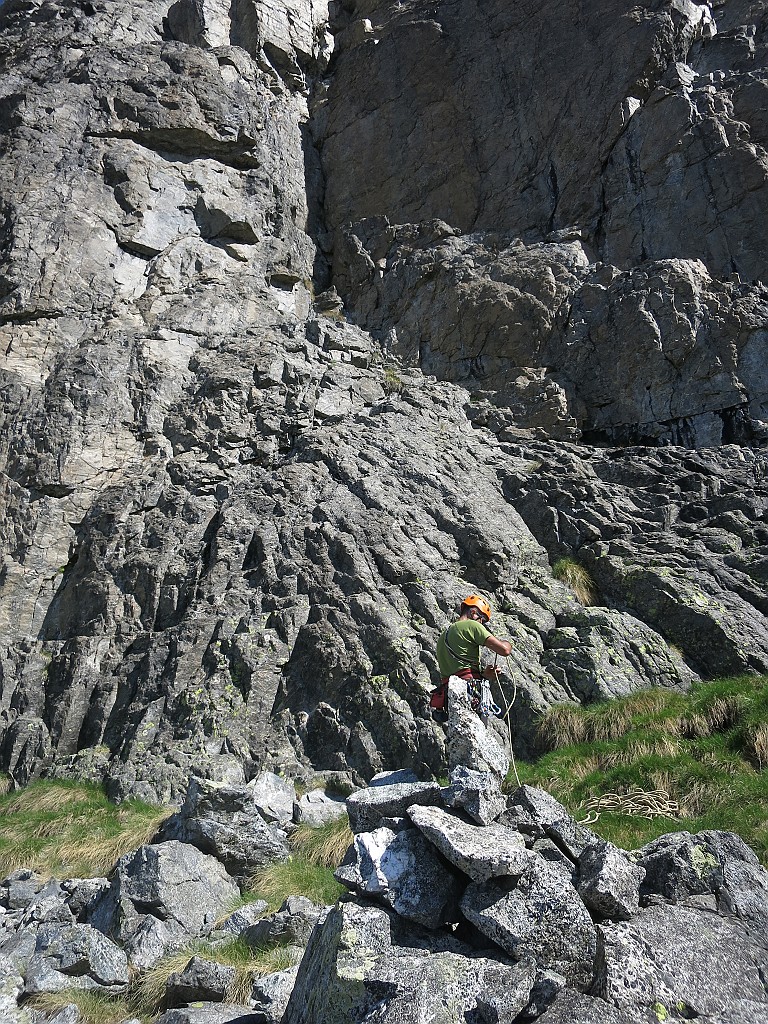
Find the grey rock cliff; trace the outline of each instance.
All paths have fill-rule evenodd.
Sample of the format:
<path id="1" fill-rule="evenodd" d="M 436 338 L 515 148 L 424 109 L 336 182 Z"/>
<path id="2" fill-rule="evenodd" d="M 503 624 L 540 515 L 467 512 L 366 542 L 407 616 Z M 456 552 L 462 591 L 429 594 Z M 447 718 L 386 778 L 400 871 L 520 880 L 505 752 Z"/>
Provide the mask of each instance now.
<path id="1" fill-rule="evenodd" d="M 111 794 L 181 803 L 191 771 L 235 788 L 266 769 L 309 780 L 315 770 L 344 772 L 355 783 L 406 764 L 422 777 L 446 764 L 445 735 L 424 711 L 436 675 L 435 642 L 463 594 L 481 589 L 495 604 L 494 629 L 514 643 L 504 702 L 518 694 L 511 717 L 517 754 L 537 753 L 536 717 L 554 701 L 590 701 L 657 684 L 683 690 L 698 676 L 768 671 L 766 612 L 766 365 L 765 4 L 617 3 L 447 2 L 200 0 L 5 0 L 0 9 L 0 765 L 19 784 L 45 773 L 105 780 Z M 576 557 L 592 574 L 600 607 L 586 608 L 550 572 L 562 556 Z"/>

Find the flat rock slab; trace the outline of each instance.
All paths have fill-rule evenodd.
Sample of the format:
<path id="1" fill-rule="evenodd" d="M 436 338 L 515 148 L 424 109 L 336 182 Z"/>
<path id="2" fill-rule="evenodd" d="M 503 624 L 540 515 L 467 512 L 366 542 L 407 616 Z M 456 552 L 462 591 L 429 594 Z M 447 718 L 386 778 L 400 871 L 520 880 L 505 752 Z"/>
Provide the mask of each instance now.
<path id="1" fill-rule="evenodd" d="M 329 795 L 322 789 L 315 789 L 305 794 L 293 804 L 293 820 L 298 824 L 305 824 L 316 827 L 343 817 L 347 809 L 345 800 L 335 798 Z"/>
<path id="2" fill-rule="evenodd" d="M 532 855 L 525 847 L 524 839 L 518 832 L 501 825 L 476 826 L 467 823 L 455 815 L 436 807 L 425 807 L 413 806 L 407 811 L 412 821 L 444 857 L 475 881 L 484 881 L 493 877 L 521 875 L 528 865 Z"/>
<path id="3" fill-rule="evenodd" d="M 408 1024 L 419 1021 L 446 1024 L 465 1024 L 469 1020 L 492 1024 L 507 1020 L 498 1016 L 496 1008 L 505 1006 L 516 1015 L 527 1003 L 536 970 L 531 962 L 513 966 L 485 957 L 444 935 L 430 937 L 383 910 L 346 903 L 333 908 L 324 924 L 313 935 L 304 958 L 282 1024 L 361 1024 L 375 1020 L 377 1024 Z"/>
<path id="4" fill-rule="evenodd" d="M 158 1018 L 155 1024 L 263 1024 L 261 1017 L 253 1012 L 251 1008 L 243 1006 L 211 1003 L 211 1004 L 168 1010 Z"/>
<path id="5" fill-rule="evenodd" d="M 764 1006 L 764 1019 L 768 1020 L 768 997 L 764 979 L 768 970 L 768 949 L 754 938 L 740 922 L 706 911 L 673 905 L 658 905 L 647 908 L 628 922 L 599 925 L 597 965 L 594 993 L 621 1007 L 629 1009 L 664 1007 L 667 1014 L 689 1017 L 723 1016 L 733 1024 L 748 1020 L 739 1016 L 738 1002 L 745 1000 Z"/>
<path id="6" fill-rule="evenodd" d="M 467 919 L 515 959 L 532 956 L 540 967 L 562 974 L 572 986 L 582 989 L 589 987 L 592 979 L 596 946 L 595 928 L 586 907 L 573 889 L 564 882 L 563 875 L 534 853 L 529 865 L 517 881 L 505 883 L 502 879 L 469 885 L 459 907 Z"/>
<path id="7" fill-rule="evenodd" d="M 400 783 L 371 787 L 357 791 L 347 798 L 346 806 L 352 831 L 356 833 L 372 831 L 393 819 L 402 818 L 409 807 L 416 804 L 427 806 L 439 805 L 442 799 L 441 788 L 438 783 L 431 782 L 425 783 Z"/>
<path id="8" fill-rule="evenodd" d="M 463 886 L 458 877 L 446 868 L 432 846 L 416 827 L 396 833 L 386 828 L 379 828 L 372 832 L 357 834 L 346 861 L 335 872 L 336 879 L 359 895 L 374 897 L 382 901 L 402 917 L 432 930 L 457 917 L 457 905 Z"/>
<path id="9" fill-rule="evenodd" d="M 252 1010 L 258 1014 L 261 1024 L 280 1024 L 295 984 L 299 968 L 298 965 L 254 980 L 251 996 Z"/>
<path id="10" fill-rule="evenodd" d="M 171 1007 L 196 1002 L 223 1002 L 236 976 L 235 967 L 214 962 L 199 956 L 193 956 L 183 970 L 170 975 L 166 983 L 166 1005 Z"/>
<path id="11" fill-rule="evenodd" d="M 551 1005 L 536 1021 L 542 1024 L 659 1024 L 660 1019 L 654 1015 L 639 1016 L 624 1009 L 620 1009 L 599 998 L 595 998 L 570 990 L 560 992 Z"/>

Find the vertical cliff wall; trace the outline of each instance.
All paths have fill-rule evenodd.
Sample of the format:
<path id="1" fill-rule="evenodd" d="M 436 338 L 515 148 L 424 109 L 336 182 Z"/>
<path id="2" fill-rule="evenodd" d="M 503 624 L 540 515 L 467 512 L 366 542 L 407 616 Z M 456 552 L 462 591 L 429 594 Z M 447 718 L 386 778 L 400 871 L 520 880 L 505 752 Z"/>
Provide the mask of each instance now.
<path id="1" fill-rule="evenodd" d="M 302 774 L 314 767 L 366 776 L 388 765 L 435 768 L 443 762 L 443 734 L 424 714 L 437 636 L 463 593 L 480 588 L 494 601 L 498 633 L 513 637 L 518 750 L 533 753 L 535 715 L 554 700 L 589 700 L 653 684 L 684 688 L 694 676 L 768 670 L 765 437 L 767 296 L 765 289 L 765 5 L 668 3 L 519 4 L 168 0 L 74 3 L 8 0 L 0 8 L 0 418 L 0 631 L 0 762 L 20 782 L 46 770 L 106 777 L 114 792 L 176 797 L 191 769 L 230 779 L 263 765 Z M 549 569 L 566 554 L 585 563 L 595 580 L 597 606 L 585 608 Z"/>

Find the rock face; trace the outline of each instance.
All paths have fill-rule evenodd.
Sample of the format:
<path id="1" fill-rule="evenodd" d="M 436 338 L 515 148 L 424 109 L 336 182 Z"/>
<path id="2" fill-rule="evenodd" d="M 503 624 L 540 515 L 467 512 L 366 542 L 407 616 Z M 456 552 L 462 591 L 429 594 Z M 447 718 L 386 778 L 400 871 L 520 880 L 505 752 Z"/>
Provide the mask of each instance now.
<path id="1" fill-rule="evenodd" d="M 504 690 L 517 754 L 537 754 L 536 717 L 553 702 L 598 700 L 657 685 L 683 690 L 697 677 L 768 671 L 766 600 L 768 381 L 766 374 L 766 4 L 648 0 L 641 9 L 618 3 L 504 1 L 266 0 L 6 0 L 0 6 L 0 655 L 0 767 L 21 784 L 44 773 L 105 781 L 111 795 L 181 803 L 191 772 L 235 788 L 267 770 L 308 781 L 318 771 L 346 773 L 356 784 L 394 766 L 439 773 L 447 760 L 443 730 L 425 714 L 439 636 L 464 594 L 482 590 L 494 603 L 494 630 L 514 643 Z M 585 607 L 550 571 L 565 556 L 588 568 L 599 607 Z"/>

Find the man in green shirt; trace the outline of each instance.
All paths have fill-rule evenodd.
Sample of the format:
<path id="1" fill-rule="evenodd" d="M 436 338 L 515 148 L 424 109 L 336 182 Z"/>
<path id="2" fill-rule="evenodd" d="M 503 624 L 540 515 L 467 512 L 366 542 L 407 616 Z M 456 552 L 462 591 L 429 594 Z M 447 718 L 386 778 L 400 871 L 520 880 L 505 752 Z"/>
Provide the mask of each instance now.
<path id="1" fill-rule="evenodd" d="M 444 710 L 449 677 L 454 675 L 469 681 L 482 678 L 491 679 L 496 678 L 496 671 L 492 666 L 480 672 L 481 647 L 486 647 L 496 654 L 506 657 L 511 653 L 511 644 L 495 637 L 486 626 L 491 617 L 491 607 L 485 599 L 476 594 L 471 594 L 462 602 L 459 619 L 453 623 L 440 635 L 437 645 L 437 658 L 442 682 L 431 694 L 430 706 L 439 710 Z"/>

